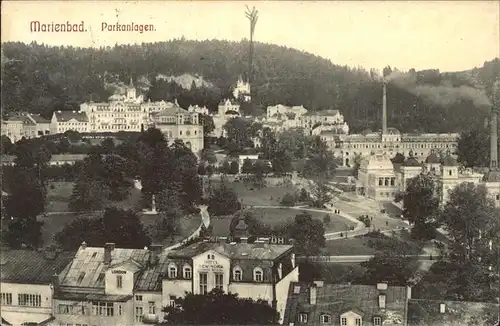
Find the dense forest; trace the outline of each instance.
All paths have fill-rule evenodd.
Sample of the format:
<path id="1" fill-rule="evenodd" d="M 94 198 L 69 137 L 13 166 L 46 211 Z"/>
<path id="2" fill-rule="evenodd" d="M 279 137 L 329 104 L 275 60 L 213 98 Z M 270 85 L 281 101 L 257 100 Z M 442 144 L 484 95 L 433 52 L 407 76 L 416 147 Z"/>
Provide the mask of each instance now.
<path id="1" fill-rule="evenodd" d="M 152 100 L 180 98 L 180 105 L 195 103 L 205 104 L 214 111 L 220 99 L 229 95 L 239 76 L 244 76 L 247 68 L 248 41 L 234 42 L 214 40 L 196 41 L 179 39 L 166 42 L 98 48 L 53 47 L 34 43 L 3 43 L 2 48 L 2 112 L 6 114 L 16 111 L 29 111 L 49 117 L 54 110 L 77 110 L 80 103 L 87 101 L 105 101 L 112 91 L 109 84 L 127 83 L 132 77 L 146 97 Z M 374 130 L 380 128 L 381 106 L 381 72 L 336 65 L 328 60 L 305 52 L 270 44 L 256 43 L 254 55 L 254 72 L 252 88 L 253 108 L 263 108 L 274 104 L 303 105 L 310 110 L 327 109 L 340 109 L 354 132 L 369 128 Z M 447 132 L 464 130 L 483 123 L 490 108 L 488 99 L 494 79 L 500 78 L 500 60 L 496 58 L 479 68 L 457 73 L 442 73 L 437 70 L 411 71 L 401 74 L 395 69 L 384 69 L 384 75 L 395 76 L 388 85 L 388 111 L 389 125 L 406 132 Z M 184 74 L 203 77 L 208 85 L 189 90 L 164 80 L 157 76 L 178 76 Z"/>

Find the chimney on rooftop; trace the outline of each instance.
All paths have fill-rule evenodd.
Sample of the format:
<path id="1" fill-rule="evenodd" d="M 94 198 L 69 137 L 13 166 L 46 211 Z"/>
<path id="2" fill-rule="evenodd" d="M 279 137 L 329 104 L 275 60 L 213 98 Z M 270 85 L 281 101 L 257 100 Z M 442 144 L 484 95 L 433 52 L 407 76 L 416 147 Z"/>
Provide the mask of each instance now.
<path id="1" fill-rule="evenodd" d="M 110 264 L 111 262 L 111 254 L 115 247 L 115 243 L 106 243 L 104 249 L 104 263 L 106 264 Z"/>
<path id="2" fill-rule="evenodd" d="M 54 291 L 55 293 L 58 289 L 60 284 L 59 279 L 59 277 L 57 273 L 54 273 L 52 277 L 51 284 Z"/>
<path id="3" fill-rule="evenodd" d="M 87 248 L 87 244 L 84 240 L 81 245 L 82 250 L 83 249 L 86 249 Z"/>
<path id="4" fill-rule="evenodd" d="M 498 167 L 498 113 L 493 107 L 491 114 L 491 121 L 490 126 L 491 130 L 490 149 L 490 169 L 497 169 Z"/>
<path id="5" fill-rule="evenodd" d="M 149 248 L 150 254 L 149 259 L 149 263 L 150 265 L 154 265 L 158 263 L 159 259 L 160 256 L 163 250 L 163 245 L 159 244 L 152 244 Z"/>
<path id="6" fill-rule="evenodd" d="M 317 302 L 317 288 L 316 284 L 312 284 L 310 287 L 309 303 L 312 305 L 315 305 Z"/>
<path id="7" fill-rule="evenodd" d="M 383 96 L 382 119 L 382 134 L 386 134 L 387 132 L 387 104 L 386 87 L 387 83 L 384 79 L 383 86 Z"/>
<path id="8" fill-rule="evenodd" d="M 52 245 L 51 246 L 47 246 L 44 251 L 46 259 L 48 259 L 52 260 L 56 258 L 57 254 L 56 248 Z"/>
<path id="9" fill-rule="evenodd" d="M 441 303 L 440 306 L 440 313 L 443 314 L 446 312 L 446 305 L 443 303 Z"/>

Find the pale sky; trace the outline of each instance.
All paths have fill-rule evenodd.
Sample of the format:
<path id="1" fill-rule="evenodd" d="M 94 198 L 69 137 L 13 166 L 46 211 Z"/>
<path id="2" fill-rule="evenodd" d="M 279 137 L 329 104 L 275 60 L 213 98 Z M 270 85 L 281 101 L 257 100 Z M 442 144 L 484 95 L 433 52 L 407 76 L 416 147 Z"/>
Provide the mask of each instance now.
<path id="1" fill-rule="evenodd" d="M 280 2 L 208 1 L 199 2 L 177 1 L 141 1 L 133 2 L 111 1 L 39 1 L 2 1 L 2 42 L 9 41 L 36 42 L 54 45 L 93 46 L 97 47 L 117 44 L 163 41 L 184 36 L 188 40 L 222 39 L 238 41 L 249 36 L 249 24 L 245 17 L 245 3 L 259 10 L 259 18 L 255 33 L 255 41 L 287 46 L 313 53 L 329 59 L 335 64 L 382 69 L 386 64 L 403 70 L 436 68 L 442 71 L 459 71 L 481 66 L 486 61 L 500 56 L 500 1 L 363 1 Z M 84 21 L 87 32 L 80 33 L 30 32 L 30 21 L 39 21 L 46 24 Z M 155 31 L 141 33 L 135 32 L 109 32 L 101 30 L 103 22 L 110 24 L 154 24 Z"/>

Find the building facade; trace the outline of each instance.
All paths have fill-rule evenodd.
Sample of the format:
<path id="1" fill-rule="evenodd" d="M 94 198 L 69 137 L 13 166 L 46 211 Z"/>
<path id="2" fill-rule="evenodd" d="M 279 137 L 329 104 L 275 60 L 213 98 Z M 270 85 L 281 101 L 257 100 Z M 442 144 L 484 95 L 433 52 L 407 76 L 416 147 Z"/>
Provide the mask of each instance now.
<path id="1" fill-rule="evenodd" d="M 54 284 L 57 284 L 57 275 L 62 272 L 72 258 L 74 253 L 60 252 L 50 248 L 43 250 L 10 250 L 2 247 L 1 267 L 1 288 L 0 301 L 2 324 L 19 326 L 31 323 L 38 324 L 51 322 L 54 318 L 53 313 L 53 304 Z"/>
<path id="2" fill-rule="evenodd" d="M 60 134 L 70 130 L 79 132 L 80 133 L 85 133 L 89 132 L 89 121 L 88 117 L 86 113 L 82 111 L 54 111 L 53 114 L 50 125 L 50 134 Z"/>
<path id="3" fill-rule="evenodd" d="M 375 285 L 325 284 L 320 280 L 312 284 L 298 283 L 291 283 L 288 294 L 290 302 L 287 306 L 284 321 L 285 325 L 330 325 L 353 326 L 379 326 L 386 325 L 393 326 L 406 324 L 408 301 L 411 297 L 411 287 L 390 286 L 386 283 L 379 283 Z"/>
<path id="4" fill-rule="evenodd" d="M 206 242 L 197 243 L 168 254 L 168 275 L 163 281 L 163 305 L 170 305 L 178 297 L 183 297 L 187 291 L 196 294 L 206 294 L 216 287 L 226 292 L 237 293 L 239 297 L 265 300 L 279 312 L 282 319 L 286 307 L 288 287 L 291 282 L 298 281 L 298 267 L 295 263 L 295 257 L 293 253 L 293 247 L 289 245 L 274 245 L 263 241 L 254 243 L 229 243 L 223 238 L 218 243 Z"/>
<path id="5" fill-rule="evenodd" d="M 411 151 L 408 158 L 401 164 L 395 164 L 385 155 L 377 154 L 366 157 L 360 164 L 356 186 L 357 193 L 377 200 L 392 201 L 397 193 L 406 191 L 408 180 L 417 176 L 422 173 L 430 173 L 435 181 L 441 205 L 445 205 L 449 198 L 450 191 L 462 183 L 472 183 L 478 186 L 484 186 L 489 196 L 494 202 L 496 207 L 500 207 L 500 174 L 495 171 L 484 174 L 460 167 L 455 158 L 449 153 L 442 159 L 433 151 L 422 163 L 413 156 Z"/>
<path id="6" fill-rule="evenodd" d="M 27 139 L 36 138 L 41 136 L 50 134 L 50 121 L 43 118 L 40 115 L 24 113 L 21 113 L 2 121 L 1 134 L 7 136 L 14 143 L 22 139 L 23 137 Z"/>
<path id="7" fill-rule="evenodd" d="M 203 126 L 200 121 L 199 117 L 199 113 L 187 111 L 178 106 L 174 106 L 158 113 L 152 114 L 151 118 L 152 122 L 151 126 L 160 130 L 171 144 L 177 139 L 182 141 L 193 153 L 198 154 L 204 147 L 204 139 Z"/>

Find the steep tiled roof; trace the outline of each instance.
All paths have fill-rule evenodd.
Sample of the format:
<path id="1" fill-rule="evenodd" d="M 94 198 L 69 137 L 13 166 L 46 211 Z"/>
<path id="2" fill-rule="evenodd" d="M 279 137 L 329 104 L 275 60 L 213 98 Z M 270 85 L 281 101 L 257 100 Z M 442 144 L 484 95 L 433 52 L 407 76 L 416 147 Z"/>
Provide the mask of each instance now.
<path id="1" fill-rule="evenodd" d="M 443 166 L 458 166 L 457 160 L 450 155 L 447 155 L 443 161 Z"/>
<path id="2" fill-rule="evenodd" d="M 50 123 L 50 120 L 44 118 L 39 115 L 33 114 L 31 114 L 30 117 L 38 123 Z"/>
<path id="3" fill-rule="evenodd" d="M 437 154 L 433 152 L 427 157 L 425 162 L 431 164 L 433 164 L 440 163 L 440 159 L 438 155 Z"/>
<path id="4" fill-rule="evenodd" d="M 88 122 L 88 118 L 86 113 L 85 112 L 67 111 L 54 111 L 55 116 L 56 114 L 57 121 L 62 122 L 66 122 L 71 120 L 74 119 L 80 122 Z"/>
<path id="5" fill-rule="evenodd" d="M 409 157 L 403 162 L 403 166 L 412 167 L 416 167 L 421 166 L 421 163 L 417 162 L 419 161 L 413 157 Z"/>
<path id="6" fill-rule="evenodd" d="M 159 112 L 154 115 L 155 117 L 168 116 L 173 116 L 179 113 L 185 114 L 189 114 L 189 111 L 185 110 L 182 108 L 178 106 L 171 106 L 173 107 L 168 107 L 163 110 Z"/>
<path id="7" fill-rule="evenodd" d="M 255 243 L 247 244 L 241 243 L 235 244 L 202 242 L 200 243 L 195 243 L 184 248 L 170 253 L 168 256 L 171 258 L 191 258 L 199 254 L 209 250 L 213 250 L 223 255 L 233 259 L 253 259 L 270 260 L 275 259 L 291 249 L 292 245 L 253 244 Z"/>
<path id="8" fill-rule="evenodd" d="M 165 275 L 167 275 L 168 269 L 168 256 L 165 252 L 158 256 L 158 262 L 144 270 L 139 276 L 135 284 L 135 291 L 153 291 L 157 292 L 162 290 L 162 281 Z"/>
<path id="9" fill-rule="evenodd" d="M 288 298 L 284 319 L 284 325 L 296 322 L 298 313 L 308 313 L 307 325 L 316 325 L 320 323 L 320 315 L 325 314 L 329 314 L 334 322 L 334 325 L 338 325 L 340 315 L 348 311 L 352 311 L 362 315 L 367 324 L 371 325 L 375 316 L 382 317 L 383 325 L 403 325 L 405 320 L 405 311 L 407 292 L 406 287 L 388 286 L 384 292 L 386 296 L 386 303 L 385 310 L 380 309 L 378 298 L 380 292 L 375 285 L 360 285 L 326 284 L 317 288 L 316 304 L 311 305 L 309 300 L 310 286 L 306 284 L 296 283 L 290 283 Z"/>
<path id="10" fill-rule="evenodd" d="M 493 326 L 498 320 L 498 314 L 500 307 L 498 304 L 489 303 L 473 302 L 443 301 L 415 299 L 410 299 L 408 305 L 408 325 L 411 326 L 463 326 L 474 325 Z M 441 313 L 441 304 L 444 304 L 444 313 Z"/>
<path id="11" fill-rule="evenodd" d="M 75 286 L 93 288 L 104 288 L 104 278 L 100 274 L 105 273 L 108 267 L 104 262 L 104 248 L 100 247 L 80 247 L 67 271 L 62 275 L 60 283 L 63 286 Z M 108 266 L 112 266 L 122 262 L 131 261 L 140 264 L 144 264 L 147 262 L 149 255 L 149 251 L 146 249 L 129 249 L 115 248 L 111 253 L 111 262 Z"/>
<path id="12" fill-rule="evenodd" d="M 61 273 L 70 262 L 74 255 L 74 252 L 53 252 L 52 255 L 46 252 L 33 250 L 14 250 L 2 249 L 0 270 L 2 282 L 11 283 L 36 284 L 51 284 L 53 275 Z"/>
<path id="13" fill-rule="evenodd" d="M 308 116 L 334 116 L 340 113 L 340 111 L 338 110 L 323 110 L 319 111 L 313 112 L 308 112 L 305 114 L 303 115 Z"/>

